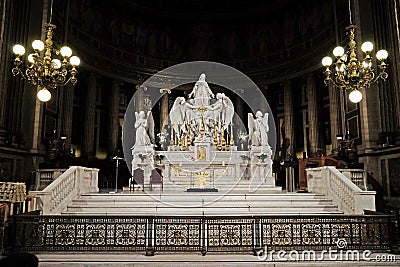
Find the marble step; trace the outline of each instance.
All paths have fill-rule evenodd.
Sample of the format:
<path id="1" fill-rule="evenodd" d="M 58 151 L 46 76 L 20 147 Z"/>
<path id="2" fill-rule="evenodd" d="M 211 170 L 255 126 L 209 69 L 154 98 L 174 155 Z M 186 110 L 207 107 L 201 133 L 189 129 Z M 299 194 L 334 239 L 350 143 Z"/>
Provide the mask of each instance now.
<path id="1" fill-rule="evenodd" d="M 278 210 L 254 210 L 250 211 L 246 210 L 206 210 L 206 211 L 198 209 L 190 209 L 186 210 L 180 209 L 175 211 L 168 210 L 146 211 L 134 211 L 130 212 L 123 210 L 103 210 L 97 211 L 89 210 L 70 212 L 66 211 L 61 213 L 63 215 L 90 216 L 155 216 L 153 215 L 162 216 L 229 216 L 233 216 L 237 215 L 244 216 L 251 216 L 255 215 L 264 216 L 275 215 L 280 216 L 289 215 L 331 215 L 344 214 L 337 210 L 323 210 L 325 209 L 315 210 L 310 209 L 304 210 L 288 210 L 284 209 Z"/>
<path id="2" fill-rule="evenodd" d="M 175 205 L 172 203 L 164 203 L 160 202 L 156 203 L 146 203 L 148 204 L 136 203 L 128 204 L 114 203 L 114 205 L 104 205 L 104 203 L 93 203 L 92 205 L 77 203 L 75 202 L 67 207 L 68 210 L 91 209 L 100 209 L 112 208 L 125 209 L 162 209 L 191 208 L 214 209 L 232 209 L 230 208 L 239 209 L 268 209 L 273 210 L 273 209 L 312 208 L 337 208 L 337 206 L 331 203 L 306 203 L 308 204 L 301 203 L 297 203 L 282 205 L 276 205 L 264 203 L 231 203 L 229 206 L 227 203 L 211 202 L 208 205 L 207 203 L 203 205 L 200 203 L 197 205 L 183 205 L 187 203 L 179 203 Z"/>
<path id="3" fill-rule="evenodd" d="M 283 188 L 279 187 L 262 187 L 253 189 L 253 187 L 239 187 L 225 186 L 227 187 L 216 186 L 211 188 L 215 188 L 218 190 L 217 194 L 225 193 L 229 192 L 246 194 L 263 193 L 281 192 Z M 145 191 L 150 193 L 152 194 L 163 193 L 166 191 L 174 193 L 189 193 L 191 192 L 186 192 L 187 189 L 192 187 L 186 186 L 188 187 L 166 187 L 165 186 L 163 190 L 158 186 L 153 186 L 153 187 L 151 191 L 147 186 Z M 128 186 L 123 188 L 124 193 L 131 193 L 141 191 L 141 188 L 136 188 L 135 186 L 135 190 L 130 190 Z"/>
<path id="4" fill-rule="evenodd" d="M 320 199 L 328 199 L 322 195 L 311 193 L 290 193 L 280 192 L 274 193 L 262 194 L 254 193 L 256 194 L 233 193 L 223 195 L 218 192 L 214 193 L 203 193 L 181 192 L 177 193 L 173 192 L 157 192 L 151 191 L 141 192 L 143 191 L 136 192 L 131 193 L 118 193 L 114 194 L 104 193 L 95 193 L 83 194 L 77 199 L 84 199 L 88 200 L 93 199 L 101 199 L 109 201 L 123 200 L 130 201 L 137 201 L 141 199 L 147 199 L 153 197 L 157 199 L 168 200 L 176 200 L 189 201 L 194 199 L 198 199 L 211 200 L 216 198 L 220 199 L 229 200 L 253 200 L 268 199 L 272 201 L 279 200 L 309 199 L 313 200 Z"/>
<path id="5" fill-rule="evenodd" d="M 71 207 L 61 214 L 79 215 L 78 214 L 127 214 L 136 214 L 151 215 L 156 214 L 175 215 L 179 214 L 183 215 L 188 214 L 200 214 L 204 213 L 209 214 L 246 214 L 250 215 L 255 214 L 303 214 L 326 213 L 334 212 L 338 211 L 336 206 L 330 205 L 332 206 L 311 206 L 275 207 L 223 207 L 225 208 L 209 206 L 211 207 L 200 207 L 196 208 L 192 207 L 135 207 L 128 208 L 124 207 L 114 207 L 110 208 L 100 207 L 96 208 L 78 207 L 73 208 Z"/>
<path id="6" fill-rule="evenodd" d="M 78 199 L 72 201 L 65 211 L 61 214 L 70 215 L 127 215 L 131 214 L 138 215 L 176 215 L 180 216 L 191 215 L 189 216 L 200 215 L 260 215 L 304 215 L 317 214 L 321 215 L 334 214 L 342 214 L 334 204 L 328 199 L 323 196 L 317 194 L 303 193 L 271 193 L 250 194 L 232 193 L 224 195 L 217 193 L 160 192 L 140 192 L 111 194 L 105 193 L 94 193 L 81 195 Z"/>
<path id="7" fill-rule="evenodd" d="M 204 205 L 209 203 L 213 203 L 214 206 L 224 206 L 232 204 L 233 200 L 218 200 L 213 202 L 207 202 L 201 199 L 197 200 L 169 200 L 169 201 L 153 199 L 145 199 L 137 202 L 127 201 L 90 200 L 91 201 L 78 199 L 79 200 L 73 200 L 71 206 L 98 206 L 100 205 L 104 207 L 115 206 L 140 206 L 165 205 L 178 205 L 193 206 Z M 274 201 L 266 200 L 262 200 L 244 201 L 242 200 L 235 202 L 235 205 L 253 206 L 257 206 L 261 205 L 266 206 L 272 205 L 276 206 L 293 205 L 299 204 L 304 205 L 327 205 L 332 204 L 332 201 L 325 199 L 327 200 L 278 200 Z"/>

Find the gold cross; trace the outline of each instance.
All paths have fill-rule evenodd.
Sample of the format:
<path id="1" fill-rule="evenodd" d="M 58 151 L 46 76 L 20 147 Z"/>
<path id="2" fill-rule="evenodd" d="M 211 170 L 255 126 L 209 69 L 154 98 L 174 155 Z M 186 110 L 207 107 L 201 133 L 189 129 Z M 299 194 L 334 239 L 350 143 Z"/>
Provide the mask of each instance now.
<path id="1" fill-rule="evenodd" d="M 196 109 L 199 110 L 201 112 L 202 120 L 200 130 L 200 134 L 203 135 L 205 134 L 204 118 L 204 112 L 208 110 L 207 109 L 204 105 L 202 105 L 198 108 Z"/>
<path id="2" fill-rule="evenodd" d="M 207 112 L 207 107 L 206 107 L 203 105 L 197 108 L 197 110 L 199 110 L 202 114 L 203 115 L 206 110 Z"/>

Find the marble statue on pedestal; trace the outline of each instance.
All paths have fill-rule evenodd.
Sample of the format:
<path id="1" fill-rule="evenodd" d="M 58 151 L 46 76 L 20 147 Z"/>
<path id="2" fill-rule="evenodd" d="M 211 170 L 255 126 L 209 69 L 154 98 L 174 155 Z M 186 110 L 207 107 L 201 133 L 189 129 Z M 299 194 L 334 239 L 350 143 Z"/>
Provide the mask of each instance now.
<path id="1" fill-rule="evenodd" d="M 256 120 L 250 112 L 248 115 L 249 140 L 249 145 L 252 146 L 269 146 L 268 141 L 268 134 L 269 130 L 268 121 L 268 113 L 267 113 L 263 116 L 262 112 L 257 110 L 256 115 Z"/>
<path id="2" fill-rule="evenodd" d="M 135 122 L 136 134 L 135 142 L 134 146 L 145 146 L 154 144 L 154 122 L 151 111 L 147 111 L 147 117 L 144 111 L 139 111 L 141 112 L 135 112 L 135 116 L 136 120 Z"/>
<path id="3" fill-rule="evenodd" d="M 151 111 L 148 111 L 147 114 L 143 111 L 135 112 L 135 116 L 136 120 L 134 125 L 136 130 L 135 144 L 132 148 L 132 154 L 133 158 L 132 163 L 132 175 L 137 168 L 141 168 L 144 172 L 144 179 L 143 184 L 147 186 L 149 182 L 151 170 L 154 169 L 154 138 L 154 120 Z"/>
<path id="4" fill-rule="evenodd" d="M 263 115 L 261 111 L 257 111 L 255 120 L 251 113 L 248 114 L 248 118 L 250 158 L 250 170 L 252 182 L 252 186 L 255 188 L 262 184 L 265 184 L 269 186 L 275 186 L 275 181 L 272 175 L 272 152 L 271 148 L 268 143 L 268 134 L 269 130 L 268 121 L 268 112 Z"/>

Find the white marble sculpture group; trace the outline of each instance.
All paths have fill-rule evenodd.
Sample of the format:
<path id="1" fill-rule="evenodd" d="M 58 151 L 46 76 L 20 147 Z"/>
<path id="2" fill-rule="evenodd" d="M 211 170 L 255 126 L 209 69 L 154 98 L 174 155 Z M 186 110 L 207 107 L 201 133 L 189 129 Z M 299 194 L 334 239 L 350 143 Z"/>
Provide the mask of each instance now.
<path id="1" fill-rule="evenodd" d="M 157 154 L 163 154 L 165 159 L 162 165 L 164 178 L 172 182 L 187 180 L 187 187 L 207 188 L 215 181 L 219 179 L 228 179 L 233 182 L 239 179 L 253 179 L 269 186 L 275 186 L 275 182 L 272 176 L 272 150 L 268 143 L 268 112 L 263 115 L 261 111 L 257 111 L 255 119 L 251 113 L 248 114 L 249 146 L 249 151 L 238 151 L 235 144 L 233 126 L 234 106 L 231 100 L 221 92 L 214 95 L 207 83 L 205 74 L 201 74 L 199 79 L 195 84 L 187 99 L 180 97 L 176 98 L 169 114 L 169 131 L 170 141 L 167 151 L 157 151 Z M 132 172 L 138 168 L 144 169 L 144 187 L 149 184 L 149 175 L 154 168 L 155 145 L 154 138 L 154 121 L 150 110 L 135 112 L 135 143 L 132 149 Z"/>

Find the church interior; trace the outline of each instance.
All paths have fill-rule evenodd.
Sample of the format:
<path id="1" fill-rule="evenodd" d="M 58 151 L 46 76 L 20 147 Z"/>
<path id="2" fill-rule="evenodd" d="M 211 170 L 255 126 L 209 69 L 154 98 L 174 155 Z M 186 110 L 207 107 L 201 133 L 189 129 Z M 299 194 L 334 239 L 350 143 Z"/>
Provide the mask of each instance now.
<path id="1" fill-rule="evenodd" d="M 188 1 L 134 0 L 97 1 L 93 0 L 1 0 L 0 5 L 0 208 L 2 215 L 1 254 L 18 251 L 47 252 L 83 251 L 136 252 L 151 255 L 164 252 L 216 253 L 254 251 L 264 246 L 290 249 L 304 246 L 319 250 L 344 237 L 350 248 L 395 252 L 399 250 L 400 201 L 400 0 L 320 0 L 221 1 L 199 0 Z M 291 228 L 290 245 L 268 240 L 269 230 L 274 241 L 274 216 L 287 216 L 292 220 L 302 216 L 322 216 L 318 225 L 322 228 L 324 216 L 333 217 L 347 225 L 347 215 L 359 216 L 359 228 L 348 222 L 350 234 L 341 229 L 335 237 L 331 226 L 329 244 L 308 241 L 310 230 L 299 230 L 300 241 L 295 241 L 295 222 L 287 220 Z M 57 245 L 55 239 L 73 234 L 63 232 L 57 237 L 55 228 L 67 225 L 58 215 L 67 216 L 72 223 L 89 226 L 82 216 L 87 216 L 98 222 L 90 227 L 98 227 L 103 223 L 117 228 L 117 222 L 106 221 L 117 216 L 136 227 L 134 238 L 137 242 L 129 246 L 118 244 L 117 236 L 110 245 L 95 243 L 103 237 L 99 228 L 100 237 L 80 235 L 78 227 L 70 244 L 67 237 Z M 236 243 L 219 232 L 218 244 L 212 242 L 219 221 L 206 216 L 234 216 L 242 239 Z M 226 87 L 213 72 L 225 67 L 241 73 L 252 81 L 251 85 Z M 162 224 L 189 235 L 187 241 L 172 242 L 169 234 L 157 240 Z M 222 210 L 213 197 L 217 189 L 224 197 L 238 203 L 246 199 L 246 206 Z M 175 67 L 186 63 L 190 79 L 179 73 L 185 82 L 172 87 Z M 151 142 L 138 140 L 139 126 L 134 124 L 142 118 L 147 129 L 151 123 Z M 255 176 L 265 177 L 250 203 L 246 191 Z M 200 82 L 207 84 L 209 94 L 205 100 L 190 94 Z M 176 106 L 197 115 L 197 120 L 176 118 L 173 111 Z M 169 202 L 169 206 L 156 203 L 146 210 L 145 190 L 152 197 L 159 193 L 159 201 Z M 174 222 L 159 220 L 156 216 L 194 216 Z M 180 224 L 199 230 L 198 239 L 182 228 L 176 228 Z M 250 233 L 260 231 L 260 238 L 249 237 L 248 245 L 244 230 L 252 226 Z M 362 232 L 365 215 L 371 220 L 365 239 Z M 262 118 L 268 130 L 251 129 Z M 284 199 L 289 197 L 300 205 L 286 208 Z M 197 169 L 199 159 L 208 162 L 203 172 Z M 201 206 L 201 210 L 187 208 L 185 201 Z M 107 202 L 107 198 L 120 203 L 121 211 Z M 323 207 L 313 207 L 313 200 L 328 203 Z M 43 243 L 28 242 L 34 233 Z M 38 226 L 25 216 L 32 213 L 38 221 Z M 261 131 L 258 143 L 252 137 L 253 131 Z M 135 180 L 136 170 L 146 177 L 141 181 Z M 287 234 L 282 223 L 276 236 Z M 260 93 L 249 97 L 253 84 Z M 217 109 L 218 103 L 226 103 L 228 110 Z M 276 206 L 268 203 L 265 196 L 276 201 Z M 153 175 L 164 176 L 152 184 Z M 215 62 L 218 67 L 207 68 L 209 62 Z M 47 227 L 54 227 L 52 242 L 49 237 L 51 231 Z M 33 40 L 43 40 L 36 49 Z M 229 177 L 237 187 L 225 182 Z M 255 223 L 249 216 L 259 216 Z M 302 227 L 313 224 L 307 220 Z M 153 76 L 158 80 L 150 85 Z"/>

